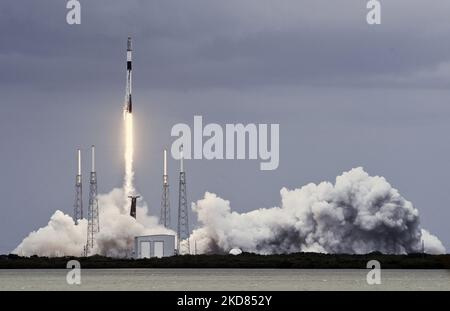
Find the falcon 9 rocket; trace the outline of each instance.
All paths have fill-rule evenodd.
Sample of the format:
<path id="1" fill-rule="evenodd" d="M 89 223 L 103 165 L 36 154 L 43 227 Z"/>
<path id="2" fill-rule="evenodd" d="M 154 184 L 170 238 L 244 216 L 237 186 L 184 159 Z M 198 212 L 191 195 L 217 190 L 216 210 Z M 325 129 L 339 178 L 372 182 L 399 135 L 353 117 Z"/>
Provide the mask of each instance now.
<path id="1" fill-rule="evenodd" d="M 126 90 L 125 105 L 124 110 L 128 113 L 132 113 L 132 42 L 131 37 L 128 37 L 127 44 L 127 73 Z"/>

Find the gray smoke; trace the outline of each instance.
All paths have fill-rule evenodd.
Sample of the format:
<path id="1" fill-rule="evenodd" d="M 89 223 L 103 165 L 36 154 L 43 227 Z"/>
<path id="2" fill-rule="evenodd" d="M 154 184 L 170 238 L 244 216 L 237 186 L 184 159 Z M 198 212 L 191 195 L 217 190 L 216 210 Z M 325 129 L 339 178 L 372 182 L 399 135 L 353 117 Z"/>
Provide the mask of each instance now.
<path id="1" fill-rule="evenodd" d="M 371 177 L 361 168 L 356 168 L 336 178 L 335 184 L 324 182 L 317 185 L 311 183 L 299 189 L 289 190 L 284 187 L 281 191 L 281 207 L 263 208 L 246 213 L 231 212 L 230 202 L 222 199 L 215 194 L 207 192 L 202 200 L 192 206 L 202 226 L 198 229 L 194 230 L 190 238 L 197 243 L 198 251 L 202 253 L 228 252 L 235 247 L 244 251 L 263 254 L 307 252 L 364 254 L 375 251 L 391 254 L 400 254 L 420 252 L 423 238 L 427 253 L 445 253 L 445 249 L 439 239 L 420 227 L 418 210 L 408 201 L 382 177 Z"/>

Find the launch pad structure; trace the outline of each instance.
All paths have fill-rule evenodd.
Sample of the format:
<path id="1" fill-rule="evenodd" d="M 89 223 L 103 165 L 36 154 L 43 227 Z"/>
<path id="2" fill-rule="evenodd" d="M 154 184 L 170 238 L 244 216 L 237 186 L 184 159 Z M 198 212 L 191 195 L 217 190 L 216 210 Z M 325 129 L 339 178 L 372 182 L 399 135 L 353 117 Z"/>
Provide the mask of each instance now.
<path id="1" fill-rule="evenodd" d="M 97 176 L 95 166 L 95 147 L 94 144 L 91 148 L 92 166 L 90 176 L 89 206 L 88 207 L 88 225 L 87 236 L 86 253 L 88 254 L 94 247 L 96 234 L 100 231 L 99 214 L 99 210 L 97 194 Z"/>
<path id="2" fill-rule="evenodd" d="M 167 151 L 168 150 L 164 149 L 163 160 L 163 187 L 161 203 L 161 210 L 159 223 L 165 227 L 169 229 L 171 221 L 170 214 L 170 210 L 169 187 L 168 177 L 167 166 Z"/>
<path id="3" fill-rule="evenodd" d="M 186 180 L 186 174 L 184 169 L 183 158 L 183 146 L 181 146 L 180 159 L 179 191 L 178 214 L 177 241 L 177 248 L 178 254 L 190 254 L 189 235 L 188 208 L 187 205 Z M 184 243 L 181 242 L 184 241 Z"/>
<path id="4" fill-rule="evenodd" d="M 74 210 L 73 219 L 76 225 L 78 225 L 78 221 L 82 219 L 83 217 L 83 205 L 82 188 L 82 184 L 81 163 L 81 149 L 78 149 L 77 152 L 78 167 L 75 184 L 75 195 Z"/>
<path id="5" fill-rule="evenodd" d="M 131 196 L 131 195 L 127 197 L 131 199 L 130 216 L 136 219 L 136 211 L 137 199 L 141 197 L 139 196 Z"/>

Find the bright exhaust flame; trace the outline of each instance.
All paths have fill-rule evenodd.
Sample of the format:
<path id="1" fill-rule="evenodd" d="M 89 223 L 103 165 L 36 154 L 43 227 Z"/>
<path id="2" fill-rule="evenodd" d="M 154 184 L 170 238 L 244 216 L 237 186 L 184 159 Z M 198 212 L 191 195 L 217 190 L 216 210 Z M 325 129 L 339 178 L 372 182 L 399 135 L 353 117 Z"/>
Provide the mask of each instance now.
<path id="1" fill-rule="evenodd" d="M 134 147 L 133 140 L 133 115 L 124 110 L 125 137 L 125 151 L 124 155 L 125 163 L 124 191 L 124 193 L 126 196 L 134 194 L 135 191 L 133 183 L 134 179 L 133 160 Z"/>

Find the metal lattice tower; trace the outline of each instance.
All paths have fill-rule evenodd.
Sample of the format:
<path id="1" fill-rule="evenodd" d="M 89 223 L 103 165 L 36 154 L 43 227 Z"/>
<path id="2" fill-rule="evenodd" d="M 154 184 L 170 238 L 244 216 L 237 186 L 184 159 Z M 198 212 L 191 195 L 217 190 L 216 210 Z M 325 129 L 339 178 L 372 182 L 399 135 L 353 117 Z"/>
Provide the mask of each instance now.
<path id="1" fill-rule="evenodd" d="M 81 150 L 79 149 L 77 150 L 78 156 L 78 172 L 76 176 L 75 189 L 76 193 L 74 207 L 74 213 L 73 218 L 76 225 L 77 225 L 79 220 L 83 219 L 83 206 L 82 189 L 82 185 L 81 164 Z"/>
<path id="2" fill-rule="evenodd" d="M 92 169 L 90 175 L 90 187 L 89 196 L 88 219 L 87 244 L 86 249 L 87 255 L 94 247 L 96 234 L 100 231 L 99 218 L 98 202 L 97 193 L 97 178 L 95 166 L 95 146 L 91 146 L 92 162 Z"/>
<path id="3" fill-rule="evenodd" d="M 165 148 L 164 152 L 163 167 L 163 188 L 161 204 L 161 210 L 160 219 L 159 223 L 167 228 L 171 227 L 170 226 L 170 211 L 169 190 L 168 176 L 167 169 L 167 151 Z"/>
<path id="4" fill-rule="evenodd" d="M 178 254 L 190 254 L 189 235 L 188 210 L 187 205 L 186 182 L 186 177 L 183 165 L 183 146 L 181 146 L 180 168 L 179 191 L 178 217 L 177 244 L 177 248 Z M 181 240 L 185 241 L 182 246 Z"/>

